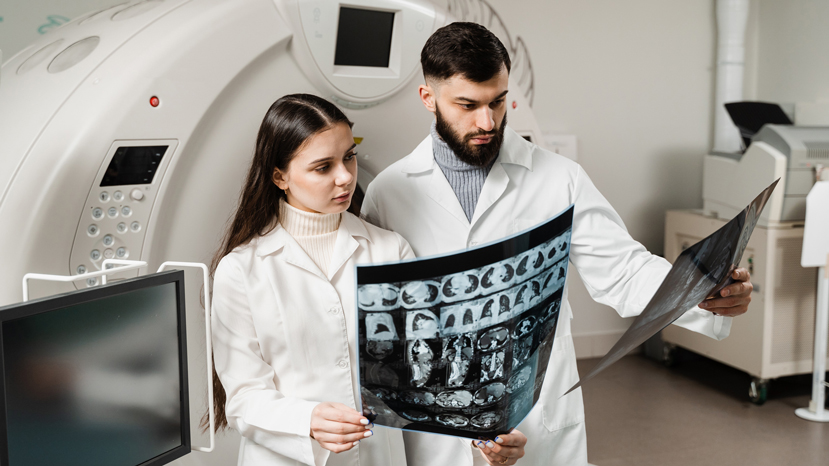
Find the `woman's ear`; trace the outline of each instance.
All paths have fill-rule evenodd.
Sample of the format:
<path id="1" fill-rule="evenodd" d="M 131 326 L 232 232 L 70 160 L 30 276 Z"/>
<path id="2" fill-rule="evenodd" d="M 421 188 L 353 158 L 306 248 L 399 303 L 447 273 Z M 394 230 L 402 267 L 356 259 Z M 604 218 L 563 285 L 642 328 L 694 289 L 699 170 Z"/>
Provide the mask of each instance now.
<path id="1" fill-rule="evenodd" d="M 277 187 L 282 190 L 286 192 L 288 188 L 288 184 L 285 179 L 284 175 L 278 168 L 274 168 L 273 174 L 272 176 L 272 180 Z"/>

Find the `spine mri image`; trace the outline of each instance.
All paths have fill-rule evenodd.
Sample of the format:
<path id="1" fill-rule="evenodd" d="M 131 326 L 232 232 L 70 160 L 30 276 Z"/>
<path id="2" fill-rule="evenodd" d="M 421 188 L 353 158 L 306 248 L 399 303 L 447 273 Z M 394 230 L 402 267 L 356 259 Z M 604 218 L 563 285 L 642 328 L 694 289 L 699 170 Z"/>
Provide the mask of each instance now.
<path id="1" fill-rule="evenodd" d="M 558 216 L 527 231 L 493 244 L 442 256 L 382 265 L 357 266 L 357 300 L 360 380 L 363 412 L 376 424 L 410 430 L 432 432 L 470 438 L 489 437 L 508 432 L 524 419 L 538 399 L 552 348 L 567 273 L 573 210 L 572 206 Z"/>

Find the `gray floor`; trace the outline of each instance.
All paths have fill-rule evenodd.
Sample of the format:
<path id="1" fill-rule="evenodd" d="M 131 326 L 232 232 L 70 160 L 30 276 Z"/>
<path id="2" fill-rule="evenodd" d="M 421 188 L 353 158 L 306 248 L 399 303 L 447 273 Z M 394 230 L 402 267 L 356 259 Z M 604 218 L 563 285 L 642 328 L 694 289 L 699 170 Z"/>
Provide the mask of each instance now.
<path id="1" fill-rule="evenodd" d="M 771 384 L 767 403 L 758 407 L 748 401 L 747 390 L 750 379 L 746 374 L 696 355 L 684 354 L 676 365 L 670 369 L 641 355 L 625 357 L 583 387 L 585 403 L 588 441 L 588 457 L 591 464 L 598 466 L 772 465 L 829 466 L 829 423 L 814 423 L 795 417 L 794 408 L 807 406 L 811 396 L 810 375 L 778 379 Z M 583 374 L 597 363 L 598 359 L 579 360 L 579 372 Z"/>

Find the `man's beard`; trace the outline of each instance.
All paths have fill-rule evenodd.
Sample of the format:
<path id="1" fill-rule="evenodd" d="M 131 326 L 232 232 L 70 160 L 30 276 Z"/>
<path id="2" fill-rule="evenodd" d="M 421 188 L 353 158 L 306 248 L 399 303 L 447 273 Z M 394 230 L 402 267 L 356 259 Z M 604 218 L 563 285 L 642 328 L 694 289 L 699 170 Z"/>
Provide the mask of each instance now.
<path id="1" fill-rule="evenodd" d="M 474 133 L 470 133 L 463 136 L 457 134 L 443 117 L 437 105 L 435 109 L 436 121 L 436 130 L 438 134 L 454 153 L 458 159 L 470 165 L 481 167 L 488 166 L 497 156 L 503 142 L 507 119 L 505 114 L 500 127 L 489 132 L 480 130 Z M 483 136 L 493 136 L 489 143 L 478 145 L 470 145 L 469 140 Z"/>

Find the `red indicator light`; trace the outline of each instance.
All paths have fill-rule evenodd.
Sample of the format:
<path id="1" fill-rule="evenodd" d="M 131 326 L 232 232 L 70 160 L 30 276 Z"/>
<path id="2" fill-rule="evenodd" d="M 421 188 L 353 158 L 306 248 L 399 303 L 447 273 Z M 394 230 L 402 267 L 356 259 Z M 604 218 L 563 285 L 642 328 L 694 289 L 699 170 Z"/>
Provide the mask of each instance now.
<path id="1" fill-rule="evenodd" d="M 512 103 L 512 108 L 515 109 L 517 108 L 517 103 L 518 102 L 514 101 Z"/>
<path id="2" fill-rule="evenodd" d="M 157 107 L 159 105 L 160 101 L 158 97 L 154 96 L 152 97 L 151 97 L 149 101 L 151 106 L 153 107 Z"/>

